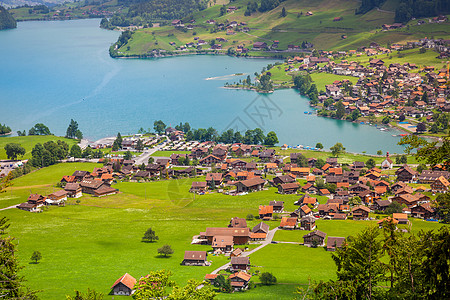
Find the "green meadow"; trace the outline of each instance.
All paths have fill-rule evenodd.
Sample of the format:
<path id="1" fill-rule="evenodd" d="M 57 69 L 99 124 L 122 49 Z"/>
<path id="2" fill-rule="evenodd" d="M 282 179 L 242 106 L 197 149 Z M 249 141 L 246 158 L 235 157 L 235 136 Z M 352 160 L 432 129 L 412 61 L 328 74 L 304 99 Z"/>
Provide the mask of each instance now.
<path id="1" fill-rule="evenodd" d="M 79 205 L 71 199 L 65 207 L 51 207 L 40 213 L 31 213 L 15 209 L 3 210 L 0 215 L 9 218 L 11 225 L 9 233 L 17 239 L 18 256 L 24 268 L 21 272 L 27 280 L 27 286 L 40 291 L 40 299 L 62 299 L 67 294 L 74 294 L 74 290 L 85 290 L 89 287 L 107 295 L 114 281 L 127 272 L 137 278 L 152 270 L 167 269 L 173 271 L 173 279 L 182 286 L 191 278 L 202 279 L 205 275 L 227 262 L 227 257 L 209 255 L 212 265 L 208 267 L 180 266 L 185 250 L 211 250 L 210 246 L 190 245 L 192 237 L 208 227 L 227 226 L 231 217 L 245 217 L 249 214 L 258 215 L 258 205 L 267 205 L 270 200 L 285 201 L 285 211 L 293 211 L 297 207 L 293 204 L 300 195 L 279 195 L 274 188 L 242 196 L 231 196 L 215 193 L 195 195 L 188 192 L 192 181 L 204 180 L 204 176 L 193 179 L 164 180 L 155 182 L 139 183 L 122 182 L 112 185 L 121 192 L 113 196 L 97 198 L 86 195 L 79 199 Z M 218 299 L 242 298 L 249 299 L 292 299 L 297 285 L 305 285 L 310 280 L 326 280 L 335 278 L 335 266 L 330 253 L 321 248 L 314 249 L 299 245 L 306 231 L 278 231 L 273 240 L 286 243 L 271 244 L 251 255 L 252 273 L 256 271 L 271 271 L 278 279 L 279 284 L 268 287 L 259 286 L 244 293 L 237 293 L 230 295 L 220 294 Z M 26 201 L 29 193 L 48 193 L 57 189 L 56 184 L 63 175 L 70 175 L 75 170 L 91 170 L 98 165 L 90 163 L 65 163 L 45 168 L 14 180 L 14 185 L 0 196 L 0 204 L 4 207 Z M 317 220 L 317 227 L 331 236 L 346 236 L 357 233 L 366 226 L 375 225 L 375 221 L 355 221 Z M 412 220 L 412 231 L 423 229 L 438 229 L 441 224 Z M 142 243 L 141 239 L 144 233 L 150 226 L 160 238 L 156 243 Z M 166 259 L 157 255 L 157 248 L 169 243 L 174 250 L 174 254 Z M 43 258 L 38 264 L 29 263 L 32 251 L 41 251 Z M 279 226 L 279 220 L 267 221 L 271 229 Z M 260 220 L 247 221 L 249 227 L 255 226 Z M 318 197 L 320 203 L 326 203 L 327 197 Z M 258 283 L 259 278 L 255 275 L 251 281 Z M 112 299 L 112 295 L 105 298 Z"/>
<path id="2" fill-rule="evenodd" d="M 43 144 L 49 141 L 53 141 L 55 142 L 59 140 L 65 141 L 69 145 L 69 149 L 73 144 L 77 143 L 77 140 L 69 139 L 63 137 L 59 137 L 51 135 L 47 136 L 26 136 L 4 137 L 0 137 L 0 159 L 7 159 L 6 153 L 4 149 L 4 146 L 9 143 L 15 143 L 20 145 L 25 148 L 26 153 L 21 159 L 31 159 L 31 152 L 35 144 L 39 143 Z"/>

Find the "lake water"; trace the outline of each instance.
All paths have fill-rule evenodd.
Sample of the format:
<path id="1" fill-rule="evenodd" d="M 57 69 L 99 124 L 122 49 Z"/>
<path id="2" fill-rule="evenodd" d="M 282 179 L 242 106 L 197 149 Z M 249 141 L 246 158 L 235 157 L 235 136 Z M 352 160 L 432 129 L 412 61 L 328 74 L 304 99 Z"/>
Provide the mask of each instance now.
<path id="1" fill-rule="evenodd" d="M 281 144 L 313 146 L 320 141 L 327 148 L 341 141 L 348 151 L 374 153 L 379 150 L 401 153 L 403 149 L 397 145 L 399 137 L 391 137 L 399 131 L 382 132 L 370 126 L 323 118 L 303 113 L 310 110 L 307 99 L 298 95 L 295 90 L 281 90 L 269 95 L 263 95 L 250 91 L 223 89 L 224 82 L 233 82 L 257 72 L 273 60 L 235 58 L 224 56 L 188 56 L 157 59 L 111 59 L 108 54 L 108 47 L 117 40 L 119 33 L 100 29 L 98 20 L 76 20 L 60 22 L 21 22 L 15 30 L 0 31 L 0 91 L 1 115 L 0 122 L 8 124 L 14 131 L 28 129 L 38 122 L 46 124 L 54 134 L 64 135 L 71 118 L 78 121 L 80 128 L 86 137 L 92 140 L 110 135 L 135 133 L 140 128 L 153 127 L 154 120 L 161 119 L 167 124 L 174 126 L 180 122 L 188 122 L 195 128 L 212 126 L 220 131 L 231 128 L 243 131 L 259 127 L 266 132 L 274 130 L 277 134 Z M 244 73 L 244 76 L 229 76 L 236 73 Z"/>

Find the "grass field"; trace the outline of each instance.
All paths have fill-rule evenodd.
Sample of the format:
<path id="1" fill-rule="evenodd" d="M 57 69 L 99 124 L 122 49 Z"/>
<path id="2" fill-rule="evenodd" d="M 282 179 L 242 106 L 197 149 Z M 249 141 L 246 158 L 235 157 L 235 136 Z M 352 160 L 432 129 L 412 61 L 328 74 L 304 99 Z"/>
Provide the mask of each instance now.
<path id="1" fill-rule="evenodd" d="M 285 209 L 290 212 L 296 208 L 293 203 L 299 196 L 277 194 L 275 188 L 242 196 L 228 196 L 215 193 L 200 196 L 187 193 L 192 181 L 202 179 L 183 179 L 144 183 L 121 183 L 113 185 L 122 192 L 113 196 L 98 198 L 83 196 L 79 205 L 71 205 L 72 201 L 64 207 L 52 207 L 37 215 L 15 209 L 3 211 L 1 215 L 10 219 L 11 225 L 9 232 L 18 239 L 18 254 L 21 264 L 25 266 L 22 272 L 31 288 L 41 290 L 40 299 L 60 299 L 76 290 L 85 290 L 89 287 L 106 294 L 114 281 L 126 272 L 137 278 L 151 270 L 170 269 L 174 274 L 173 279 L 183 286 L 189 278 L 202 279 L 204 275 L 227 262 L 227 258 L 220 256 L 208 256 L 212 263 L 211 267 L 186 267 L 180 265 L 185 250 L 210 250 L 209 246 L 190 245 L 191 238 L 208 227 L 226 226 L 232 216 L 244 217 L 250 213 L 257 216 L 259 204 L 266 204 L 271 200 L 285 201 Z M 297 284 L 307 284 L 309 277 L 313 280 L 335 279 L 335 267 L 330 254 L 322 248 L 313 249 L 294 244 L 272 244 L 251 255 L 252 271 L 270 271 L 277 277 L 280 284 L 269 287 L 258 287 L 247 292 L 230 295 L 219 295 L 218 299 L 242 298 L 249 299 L 292 299 Z M 92 170 L 95 164 L 70 163 L 56 165 L 16 179 L 13 188 L 0 196 L 0 203 L 19 203 L 25 200 L 30 191 L 41 192 L 45 189 L 51 190 L 62 175 L 71 173 L 75 170 Z M 318 220 L 317 227 L 331 236 L 345 236 L 356 233 L 363 228 L 374 223 L 367 221 L 328 221 Z M 306 231 L 278 231 L 274 240 L 300 242 Z M 140 241 L 145 229 L 153 227 L 159 237 L 157 243 L 144 243 Z M 166 243 L 171 245 L 175 252 L 170 258 L 160 258 L 155 250 Z M 413 220 L 413 230 L 439 228 L 439 224 Z M 30 258 L 33 251 L 40 251 L 44 257 L 39 264 L 30 264 Z M 279 221 L 268 221 L 270 229 L 279 225 Z M 248 221 L 250 227 L 256 225 L 260 220 Z M 321 203 L 325 203 L 327 197 L 318 197 Z M 259 280 L 256 275 L 253 280 L 256 284 Z M 10 200 L 11 192 L 15 198 Z"/>
<path id="2" fill-rule="evenodd" d="M 6 153 L 4 149 L 4 146 L 9 143 L 16 143 L 20 145 L 26 149 L 26 154 L 21 159 L 27 159 L 31 158 L 31 152 L 34 146 L 38 143 L 44 144 L 45 142 L 52 141 L 62 140 L 66 142 L 69 146 L 69 148 L 78 141 L 71 139 L 67 139 L 63 137 L 59 137 L 51 135 L 52 136 L 34 136 L 0 137 L 0 159 L 7 159 Z"/>
<path id="3" fill-rule="evenodd" d="M 171 150 L 167 151 L 157 151 L 150 156 L 163 157 L 169 157 L 173 154 L 188 154 L 192 152 L 188 151 L 174 151 Z"/>

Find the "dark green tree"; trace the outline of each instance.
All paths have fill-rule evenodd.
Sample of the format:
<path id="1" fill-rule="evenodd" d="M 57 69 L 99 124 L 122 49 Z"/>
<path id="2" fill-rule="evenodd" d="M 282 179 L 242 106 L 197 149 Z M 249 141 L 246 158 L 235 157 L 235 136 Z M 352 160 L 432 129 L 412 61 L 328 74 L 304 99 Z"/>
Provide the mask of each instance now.
<path id="1" fill-rule="evenodd" d="M 154 128 L 155 132 L 159 134 L 160 135 L 165 132 L 166 126 L 166 125 L 162 120 L 158 120 L 154 122 Z"/>
<path id="2" fill-rule="evenodd" d="M 156 234 L 154 230 L 151 229 L 153 228 L 148 228 L 144 235 L 142 239 L 143 242 L 153 242 L 159 239 L 159 238 Z"/>
<path id="3" fill-rule="evenodd" d="M 174 252 L 170 245 L 164 244 L 166 245 L 164 245 L 157 250 L 158 254 L 163 255 L 164 257 L 168 257 L 166 256 L 173 254 Z"/>
<path id="4" fill-rule="evenodd" d="M 277 280 L 277 279 L 272 273 L 268 272 L 264 272 L 259 276 L 260 278 L 260 282 L 261 280 L 262 285 L 272 285 L 276 284 Z"/>
<path id="5" fill-rule="evenodd" d="M 264 141 L 264 144 L 269 146 L 273 146 L 279 142 L 276 133 L 273 131 L 272 131 L 268 133 Z"/>
<path id="6" fill-rule="evenodd" d="M 39 261 L 40 260 L 42 259 L 42 254 L 38 251 L 34 251 L 31 257 L 31 260 L 34 261 L 34 262 L 36 265 Z"/>
<path id="7" fill-rule="evenodd" d="M 81 158 L 82 156 L 82 149 L 76 144 L 75 144 L 71 147 L 70 152 L 70 154 L 68 154 L 72 157 L 77 158 Z"/>
<path id="8" fill-rule="evenodd" d="M 345 152 L 345 147 L 343 147 L 342 143 L 336 143 L 334 146 L 330 147 L 330 149 L 332 153 L 333 156 L 337 157 L 341 154 Z"/>
<path id="9" fill-rule="evenodd" d="M 9 143 L 4 146 L 4 149 L 9 160 L 16 160 L 18 156 L 22 156 L 25 155 L 26 151 L 21 145 L 14 143 Z"/>

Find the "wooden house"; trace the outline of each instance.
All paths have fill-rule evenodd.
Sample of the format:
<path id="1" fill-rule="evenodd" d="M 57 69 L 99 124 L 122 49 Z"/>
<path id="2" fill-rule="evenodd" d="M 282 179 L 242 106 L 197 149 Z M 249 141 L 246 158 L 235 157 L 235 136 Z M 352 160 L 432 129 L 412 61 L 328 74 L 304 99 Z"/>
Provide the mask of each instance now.
<path id="1" fill-rule="evenodd" d="M 221 173 L 207 173 L 206 176 L 206 182 L 209 187 L 218 187 L 222 184 L 223 178 L 223 174 Z"/>
<path id="2" fill-rule="evenodd" d="M 241 248 L 237 248 L 235 249 L 230 253 L 230 257 L 237 257 L 242 256 L 240 255 L 244 252 Z"/>
<path id="3" fill-rule="evenodd" d="M 448 180 L 443 176 L 441 176 L 438 178 L 432 183 L 431 184 L 431 189 L 433 193 L 444 193 L 448 191 L 450 186 L 450 184 Z"/>
<path id="4" fill-rule="evenodd" d="M 341 248 L 345 241 L 345 237 L 328 237 L 327 244 L 327 251 L 335 251 L 337 247 L 338 248 Z"/>
<path id="5" fill-rule="evenodd" d="M 205 266 L 209 265 L 209 264 L 207 260 L 207 252 L 205 251 L 185 251 L 184 258 L 181 264 L 183 265 L 192 266 Z"/>
<path id="6" fill-rule="evenodd" d="M 276 201 L 274 200 L 269 202 L 269 205 L 273 207 L 273 212 L 276 213 L 282 213 L 284 210 L 284 201 Z"/>
<path id="7" fill-rule="evenodd" d="M 250 269 L 250 259 L 249 257 L 245 257 L 239 256 L 241 257 L 231 257 L 231 270 L 233 271 L 237 271 L 241 270 L 246 271 Z"/>
<path id="8" fill-rule="evenodd" d="M 273 216 L 273 206 L 268 205 L 266 206 L 260 205 L 259 208 L 259 218 L 263 220 L 271 220 Z"/>
<path id="9" fill-rule="evenodd" d="M 303 236 L 304 240 L 304 245 L 310 247 L 318 247 L 325 246 L 325 239 L 327 235 L 327 234 L 321 231 L 317 230 L 314 231 L 309 233 Z"/>
<path id="10" fill-rule="evenodd" d="M 279 227 L 279 228 L 284 229 L 288 229 L 292 230 L 296 228 L 297 226 L 297 220 L 299 220 L 295 217 L 282 217 Z"/>
<path id="11" fill-rule="evenodd" d="M 247 228 L 247 224 L 245 219 L 243 218 L 242 218 L 235 217 L 231 219 L 229 224 L 228 227 L 231 228 Z"/>
<path id="12" fill-rule="evenodd" d="M 281 194 L 295 194 L 299 188 L 299 186 L 297 182 L 294 182 L 290 183 L 280 184 L 278 187 L 278 192 Z"/>
<path id="13" fill-rule="evenodd" d="M 249 228 L 243 228 L 213 227 L 210 227 L 206 228 L 206 232 L 204 234 L 205 239 L 207 239 L 208 243 L 209 244 L 213 244 L 212 243 L 214 236 L 231 236 L 233 237 L 233 241 L 235 245 L 242 245 L 248 243 L 248 242 L 250 238 L 250 232 Z"/>
<path id="14" fill-rule="evenodd" d="M 234 185 L 236 185 L 236 189 L 238 193 L 247 192 L 251 192 L 258 191 L 262 190 L 266 182 L 265 180 L 261 178 L 255 177 L 255 178 L 239 181 Z"/>
<path id="15" fill-rule="evenodd" d="M 315 222 L 316 218 L 312 216 L 307 216 L 302 218 L 301 217 L 300 224 L 300 229 L 310 231 L 315 229 L 316 227 L 316 226 Z"/>
<path id="16" fill-rule="evenodd" d="M 189 191 L 189 192 L 193 193 L 197 193 L 206 192 L 207 188 L 207 183 L 205 182 L 192 182 L 191 187 Z"/>
<path id="17" fill-rule="evenodd" d="M 67 183 L 64 189 L 67 193 L 67 197 L 72 198 L 78 198 L 82 196 L 82 189 L 79 183 Z"/>
<path id="18" fill-rule="evenodd" d="M 58 190 L 47 196 L 46 203 L 52 205 L 62 205 L 67 199 L 67 195 L 68 193 L 64 190 Z"/>
<path id="19" fill-rule="evenodd" d="M 136 279 L 127 273 L 115 281 L 111 288 L 112 290 L 111 294 L 114 295 L 118 295 L 129 296 L 133 293 L 134 287 L 136 283 Z"/>
<path id="20" fill-rule="evenodd" d="M 398 222 L 398 224 L 408 224 L 408 217 L 406 213 L 393 213 L 393 219 L 397 220 Z"/>
<path id="21" fill-rule="evenodd" d="M 214 236 L 212 242 L 212 247 L 215 253 L 227 253 L 232 251 L 234 246 L 233 237 L 231 236 Z"/>
<path id="22" fill-rule="evenodd" d="M 407 182 L 411 182 L 415 179 L 418 174 L 418 172 L 410 168 L 409 166 L 405 165 L 404 166 L 398 169 L 395 173 L 396 176 L 398 181 Z"/>
<path id="23" fill-rule="evenodd" d="M 362 205 L 358 205 L 360 206 L 357 206 L 352 209 L 353 219 L 354 220 L 364 220 L 368 218 L 370 210 L 368 207 Z"/>
<path id="24" fill-rule="evenodd" d="M 412 217 L 421 218 L 426 220 L 427 219 L 433 218 L 435 216 L 435 212 L 433 208 L 431 206 L 429 202 L 428 203 L 424 203 L 420 205 L 416 205 L 411 208 L 411 215 Z"/>
<path id="25" fill-rule="evenodd" d="M 21 204 L 16 207 L 20 209 L 31 212 L 39 212 L 41 207 L 45 205 L 46 203 L 46 197 L 42 195 L 38 194 L 32 194 L 28 197 L 27 202 Z"/>
<path id="26" fill-rule="evenodd" d="M 242 271 L 239 271 L 229 276 L 231 287 L 236 291 L 242 290 L 246 290 L 248 287 L 248 285 L 252 276 L 252 275 Z"/>

